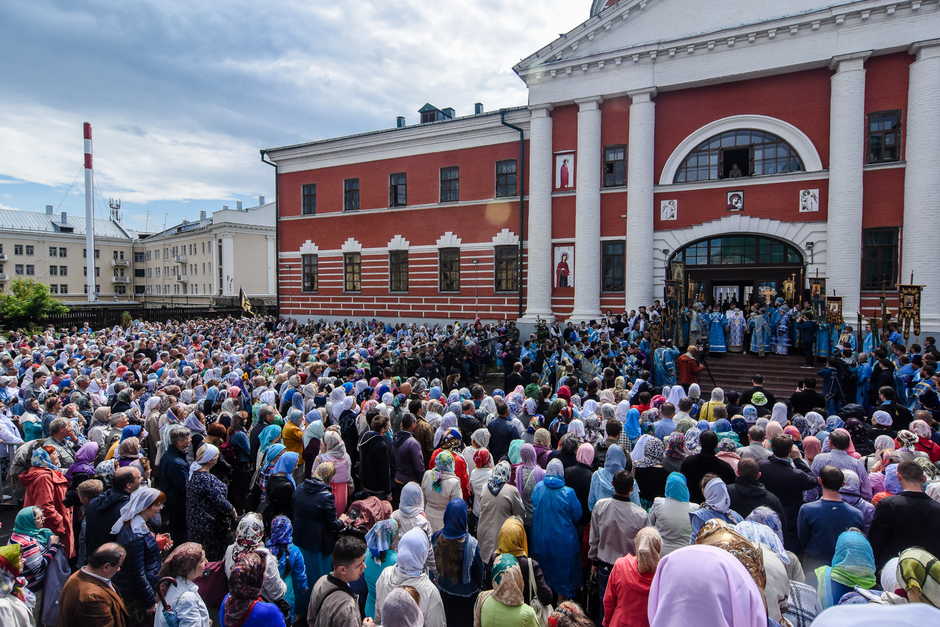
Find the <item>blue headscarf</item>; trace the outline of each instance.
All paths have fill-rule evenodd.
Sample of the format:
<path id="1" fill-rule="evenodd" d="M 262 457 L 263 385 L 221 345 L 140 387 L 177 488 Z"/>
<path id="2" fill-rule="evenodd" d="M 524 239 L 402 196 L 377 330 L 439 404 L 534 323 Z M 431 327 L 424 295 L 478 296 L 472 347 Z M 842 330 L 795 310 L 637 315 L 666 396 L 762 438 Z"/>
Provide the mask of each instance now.
<path id="1" fill-rule="evenodd" d="M 270 425 L 261 432 L 259 439 L 261 452 L 266 452 L 273 441 L 277 438 L 281 436 L 282 428 L 275 425 Z"/>
<path id="2" fill-rule="evenodd" d="M 641 430 L 639 422 L 640 416 L 639 410 L 635 408 L 631 408 L 628 412 L 626 416 L 623 428 L 627 435 L 633 441 L 641 435 Z"/>
<path id="3" fill-rule="evenodd" d="M 443 516 L 444 524 L 442 531 L 444 538 L 450 540 L 458 540 L 463 538 L 467 535 L 468 513 L 466 502 L 461 498 L 454 498 L 447 505 Z"/>
<path id="4" fill-rule="evenodd" d="M 271 534 L 269 539 L 265 545 L 276 558 L 280 558 L 282 553 L 286 553 L 290 544 L 292 543 L 292 524 L 288 517 L 284 515 L 280 515 L 275 517 L 271 524 Z"/>
<path id="5" fill-rule="evenodd" d="M 442 391 L 440 387 L 435 386 L 430 389 L 429 396 L 430 400 L 439 400 L 442 396 Z"/>
<path id="6" fill-rule="evenodd" d="M 130 437 L 138 437 L 141 431 L 141 427 L 136 425 L 128 425 L 123 428 L 121 434 L 120 443 Z"/>
<path id="7" fill-rule="evenodd" d="M 207 393 L 206 398 L 209 402 L 214 403 L 217 399 L 219 395 L 219 390 L 214 386 L 208 389 Z"/>
<path id="8" fill-rule="evenodd" d="M 283 444 L 274 444 L 269 447 L 265 453 L 265 466 L 267 466 L 274 462 L 281 453 L 287 449 Z"/>
<path id="9" fill-rule="evenodd" d="M 291 403 L 292 407 L 298 409 L 303 415 L 304 409 L 304 402 L 303 398 L 301 394 L 295 392 L 291 398 Z"/>
<path id="10" fill-rule="evenodd" d="M 714 422 L 711 428 L 714 432 L 719 433 L 729 432 L 733 430 L 732 426 L 730 421 L 726 419 L 720 419 Z"/>
<path id="11" fill-rule="evenodd" d="M 272 475 L 282 472 L 286 473 L 286 477 L 290 480 L 291 484 L 296 487 L 295 482 L 291 474 L 300 456 L 295 452 L 286 452 L 279 458 L 272 471 Z"/>
<path id="12" fill-rule="evenodd" d="M 604 467 L 595 472 L 591 480 L 588 502 L 589 508 L 593 510 L 594 505 L 601 499 L 612 497 L 615 492 L 612 484 L 612 480 L 615 473 L 625 468 L 626 460 L 626 455 L 622 448 L 618 445 L 611 445 L 607 451 Z"/>
<path id="13" fill-rule="evenodd" d="M 690 502 L 690 494 L 685 476 L 678 472 L 671 472 L 667 479 L 665 490 L 665 496 L 672 499 L 683 502 Z"/>

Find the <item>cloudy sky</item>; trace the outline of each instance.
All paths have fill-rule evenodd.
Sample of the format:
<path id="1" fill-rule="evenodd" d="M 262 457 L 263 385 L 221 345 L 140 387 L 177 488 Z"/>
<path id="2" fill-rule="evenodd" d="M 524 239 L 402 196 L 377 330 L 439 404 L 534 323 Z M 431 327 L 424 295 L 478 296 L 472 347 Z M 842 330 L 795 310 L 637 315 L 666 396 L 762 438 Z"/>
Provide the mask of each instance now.
<path id="1" fill-rule="evenodd" d="M 41 212 L 48 203 L 75 216 L 84 212 L 82 122 L 91 122 L 94 133 L 97 217 L 106 217 L 108 198 L 122 199 L 125 227 L 151 231 L 240 200 L 252 207 L 260 194 L 273 199 L 273 168 L 260 162 L 259 149 L 392 127 L 398 114 L 414 124 L 423 103 L 454 107 L 458 115 L 472 114 L 473 102 L 483 102 L 487 111 L 526 104 L 526 91 L 511 66 L 588 18 L 591 0 L 467 0 L 447 4 L 414 0 L 202 1 L 33 0 L 3 3 L 0 38 L 0 207 Z"/>

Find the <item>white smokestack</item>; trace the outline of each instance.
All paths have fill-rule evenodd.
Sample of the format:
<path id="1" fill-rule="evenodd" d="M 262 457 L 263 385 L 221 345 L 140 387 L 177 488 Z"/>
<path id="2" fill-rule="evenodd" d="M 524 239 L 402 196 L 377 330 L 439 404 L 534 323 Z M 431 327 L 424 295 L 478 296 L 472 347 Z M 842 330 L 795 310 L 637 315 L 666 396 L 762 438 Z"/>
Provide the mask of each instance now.
<path id="1" fill-rule="evenodd" d="M 84 168 L 85 190 L 86 236 L 86 256 L 88 301 L 96 301 L 95 277 L 94 268 L 95 264 L 94 247 L 94 217 L 93 194 L 93 167 L 92 144 L 92 131 L 90 123 L 85 122 L 84 127 Z"/>

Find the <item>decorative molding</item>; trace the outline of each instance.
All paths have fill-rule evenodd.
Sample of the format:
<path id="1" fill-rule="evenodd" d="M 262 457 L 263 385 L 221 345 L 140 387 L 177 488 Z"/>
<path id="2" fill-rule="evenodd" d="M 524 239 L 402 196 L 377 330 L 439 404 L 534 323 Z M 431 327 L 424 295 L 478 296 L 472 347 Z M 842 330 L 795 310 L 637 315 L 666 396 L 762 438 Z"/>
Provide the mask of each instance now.
<path id="1" fill-rule="evenodd" d="M 389 242 L 387 246 L 388 250 L 409 250 L 410 245 L 409 241 L 405 239 L 402 235 L 396 234 Z"/>
<path id="2" fill-rule="evenodd" d="M 441 237 L 437 240 L 436 245 L 439 248 L 459 248 L 461 244 L 461 239 L 452 232 L 448 231 Z"/>
<path id="3" fill-rule="evenodd" d="M 341 251 L 344 253 L 351 253 L 362 252 L 362 245 L 354 238 L 350 237 L 345 241 L 341 247 Z"/>
<path id="4" fill-rule="evenodd" d="M 319 254 L 319 247 L 309 239 L 300 247 L 300 254 Z"/>
<path id="5" fill-rule="evenodd" d="M 687 155 L 697 146 L 710 137 L 732 130 L 752 129 L 772 133 L 785 141 L 797 152 L 803 163 L 806 172 L 819 171 L 823 169 L 819 154 L 812 142 L 801 130 L 789 123 L 769 116 L 747 114 L 727 117 L 702 126 L 687 137 L 677 146 L 665 164 L 659 183 L 661 185 L 668 185 L 673 183 L 676 173 Z"/>
<path id="6" fill-rule="evenodd" d="M 492 240 L 494 246 L 511 245 L 518 246 L 519 238 L 517 235 L 508 229 L 502 229 Z"/>

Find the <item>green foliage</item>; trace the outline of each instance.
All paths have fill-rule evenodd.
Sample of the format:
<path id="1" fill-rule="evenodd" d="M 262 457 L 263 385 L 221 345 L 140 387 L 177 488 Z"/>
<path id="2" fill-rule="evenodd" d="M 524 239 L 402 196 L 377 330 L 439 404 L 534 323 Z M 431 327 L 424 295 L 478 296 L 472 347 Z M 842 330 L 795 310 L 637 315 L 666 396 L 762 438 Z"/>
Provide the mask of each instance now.
<path id="1" fill-rule="evenodd" d="M 120 326 L 125 329 L 129 327 L 132 322 L 132 318 L 130 313 L 128 311 L 124 311 L 121 315 L 120 320 Z"/>
<path id="2" fill-rule="evenodd" d="M 0 292 L 0 320 L 5 328 L 9 329 L 38 327 L 46 316 L 68 313 L 68 308 L 51 295 L 46 285 L 31 279 L 16 278 L 12 281 L 9 290 Z"/>

